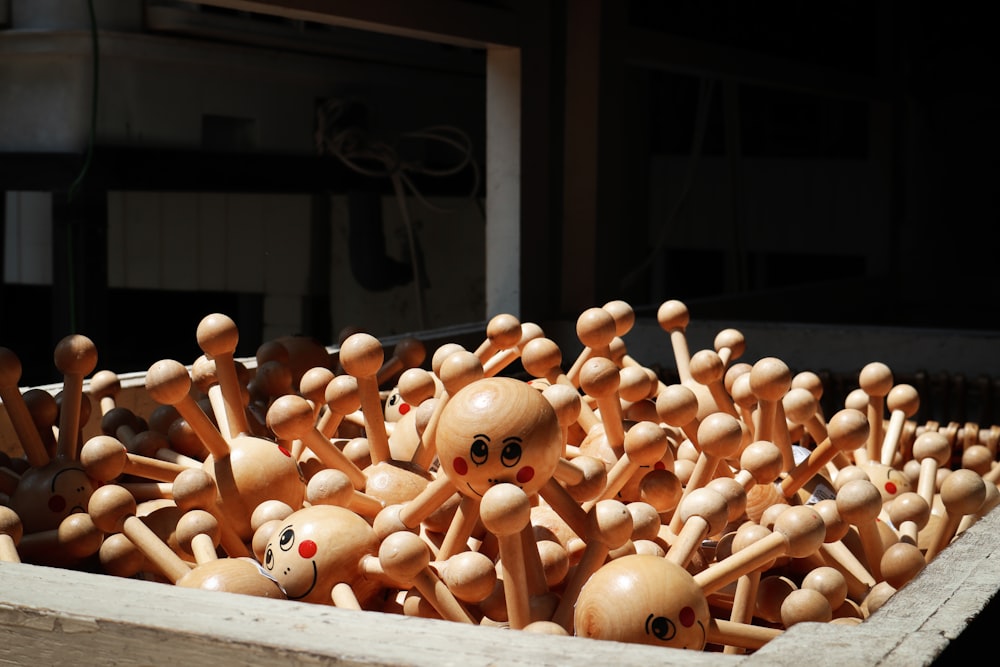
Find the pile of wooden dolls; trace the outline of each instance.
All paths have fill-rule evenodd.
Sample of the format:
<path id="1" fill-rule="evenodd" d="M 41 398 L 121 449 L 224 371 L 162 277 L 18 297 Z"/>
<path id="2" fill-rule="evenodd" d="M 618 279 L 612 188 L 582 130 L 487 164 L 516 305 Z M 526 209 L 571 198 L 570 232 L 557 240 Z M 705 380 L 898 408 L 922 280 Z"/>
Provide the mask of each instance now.
<path id="1" fill-rule="evenodd" d="M 260 347 L 253 369 L 233 357 L 240 337 L 233 320 L 222 314 L 206 315 L 195 333 L 203 355 L 189 365 L 167 358 L 148 368 L 144 389 L 158 407 L 142 415 L 117 404 L 117 376 L 97 367 L 97 349 L 85 335 L 67 335 L 53 355 L 64 380 L 60 394 L 18 388 L 21 365 L 15 353 L 0 347 L 0 395 L 24 455 L 0 459 L 0 560 L 62 567 L 183 586 L 539 632 L 729 653 L 749 653 L 800 621 L 860 624 L 998 501 L 997 427 L 961 434 L 913 422 L 921 398 L 879 361 L 866 365 L 842 408 L 826 416 L 820 406 L 823 384 L 812 371 L 794 372 L 778 357 L 743 361 L 748 345 L 738 330 L 720 331 L 712 348 L 689 353 L 685 332 L 690 316 L 682 301 L 662 303 L 657 317 L 673 352 L 678 381 L 668 381 L 627 353 L 624 340 L 636 319 L 629 304 L 617 300 L 581 313 L 576 329 L 582 351 L 572 360 L 538 326 L 505 314 L 492 318 L 475 350 L 452 342 L 429 351 L 417 338 L 403 339 L 389 355 L 379 340 L 365 332 L 349 333 L 336 351 L 303 362 L 298 352 L 277 340 Z M 84 439 L 83 424 L 99 419 L 101 434 Z"/>

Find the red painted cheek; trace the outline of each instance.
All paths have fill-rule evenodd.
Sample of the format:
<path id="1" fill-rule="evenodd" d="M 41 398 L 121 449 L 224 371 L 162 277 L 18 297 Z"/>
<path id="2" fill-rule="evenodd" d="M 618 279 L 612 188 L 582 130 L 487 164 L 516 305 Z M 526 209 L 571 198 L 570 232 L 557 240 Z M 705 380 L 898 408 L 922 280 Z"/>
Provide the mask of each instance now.
<path id="1" fill-rule="evenodd" d="M 311 540 L 305 540 L 299 544 L 298 549 L 299 554 L 302 558 L 309 559 L 315 556 L 318 550 L 317 544 Z"/>
<path id="2" fill-rule="evenodd" d="M 520 469 L 517 473 L 516 478 L 518 482 L 523 484 L 528 482 L 534 477 L 535 473 L 534 468 L 529 466 Z"/>
<path id="3" fill-rule="evenodd" d="M 892 481 L 887 481 L 885 485 L 885 489 L 889 494 L 894 495 L 897 493 L 897 487 Z"/>
<path id="4" fill-rule="evenodd" d="M 690 607 L 684 607 L 679 614 L 679 620 L 684 627 L 691 627 L 695 622 L 695 614 L 694 610 Z"/>
<path id="5" fill-rule="evenodd" d="M 467 474 L 468 470 L 468 465 L 466 461 L 462 458 L 457 458 L 454 459 L 452 466 L 456 474 L 461 475 Z"/>
<path id="6" fill-rule="evenodd" d="M 398 409 L 400 415 L 404 415 L 408 413 L 410 410 L 410 405 L 407 403 L 401 403 Z"/>
<path id="7" fill-rule="evenodd" d="M 666 469 L 666 465 L 663 461 L 659 461 L 654 464 L 654 469 L 658 470 L 662 470 Z"/>
<path id="8" fill-rule="evenodd" d="M 67 503 L 64 497 L 60 495 L 54 495 L 49 498 L 48 505 L 49 510 L 55 513 L 63 512 L 66 508 Z"/>
<path id="9" fill-rule="evenodd" d="M 291 458 L 291 455 L 290 451 L 283 446 L 278 444 L 278 448 L 281 453 L 290 458 Z"/>

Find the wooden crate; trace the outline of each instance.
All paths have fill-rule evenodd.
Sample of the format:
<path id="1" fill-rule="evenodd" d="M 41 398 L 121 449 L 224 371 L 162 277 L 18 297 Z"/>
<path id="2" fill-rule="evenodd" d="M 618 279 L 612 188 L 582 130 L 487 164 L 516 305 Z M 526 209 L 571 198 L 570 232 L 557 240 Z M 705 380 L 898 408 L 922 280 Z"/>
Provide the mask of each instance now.
<path id="1" fill-rule="evenodd" d="M 372 612 L 357 612 L 319 605 L 189 589 L 157 583 L 26 564 L 0 563 L 0 663 L 23 665 L 49 665 L 107 663 L 135 665 L 169 662 L 180 664 L 387 665 L 443 666 L 604 664 L 623 665 L 795 665 L 929 665 L 949 661 L 955 652 L 987 647 L 1000 579 L 1000 513 L 993 511 L 959 536 L 927 568 L 866 621 L 856 626 L 808 623 L 796 625 L 751 655 L 739 656 L 554 636 Z M 661 331 L 647 321 L 635 343 L 636 357 L 670 365 L 669 345 Z M 144 392 L 143 373 L 124 374 L 120 403 L 145 414 L 152 406 Z M 880 359 L 880 344 L 853 349 L 859 363 Z M 483 329 L 474 325 L 463 332 L 446 332 L 426 340 L 446 342 L 461 334 L 475 339 Z M 690 333 L 693 341 L 702 336 L 710 344 L 714 323 L 702 323 Z M 942 354 L 941 338 L 922 342 L 938 349 L 935 362 L 944 365 L 959 358 Z M 977 354 L 980 339 L 954 342 L 962 354 Z M 781 353 L 762 338 L 747 338 L 763 344 L 750 357 Z M 4 451 L 17 452 L 16 440 L 7 431 L 0 435 Z M 804 331 L 799 345 L 824 346 L 811 331 Z M 851 368 L 856 358 L 827 359 L 828 365 Z M 557 340 L 571 340 L 566 331 L 545 325 Z M 887 345 L 896 350 L 900 343 L 890 335 Z M 577 352 L 567 344 L 568 355 Z"/>
<path id="2" fill-rule="evenodd" d="M 158 583 L 20 563 L 0 563 L 0 663 L 18 665 L 149 664 L 205 665 L 239 664 L 304 665 L 408 665 L 423 667 L 514 665 L 530 666 L 595 664 L 643 667 L 662 663 L 678 666 L 733 665 L 772 667 L 891 665 L 906 667 L 947 663 L 949 657 L 992 645 L 993 601 L 1000 587 L 1000 512 L 994 511 L 965 531 L 921 573 L 864 622 L 854 626 L 812 623 L 797 624 L 751 655 L 739 656 L 549 635 L 374 612 L 345 610 L 321 605 L 191 589 Z"/>

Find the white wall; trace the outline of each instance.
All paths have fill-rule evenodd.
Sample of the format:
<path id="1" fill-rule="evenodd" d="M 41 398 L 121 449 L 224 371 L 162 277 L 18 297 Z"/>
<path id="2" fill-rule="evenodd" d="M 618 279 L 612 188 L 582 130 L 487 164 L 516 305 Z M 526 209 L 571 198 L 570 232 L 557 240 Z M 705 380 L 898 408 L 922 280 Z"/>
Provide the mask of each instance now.
<path id="1" fill-rule="evenodd" d="M 34 285 L 48 285 L 52 283 L 52 255 L 51 194 L 43 192 L 8 192 L 5 200 L 4 283 Z"/>

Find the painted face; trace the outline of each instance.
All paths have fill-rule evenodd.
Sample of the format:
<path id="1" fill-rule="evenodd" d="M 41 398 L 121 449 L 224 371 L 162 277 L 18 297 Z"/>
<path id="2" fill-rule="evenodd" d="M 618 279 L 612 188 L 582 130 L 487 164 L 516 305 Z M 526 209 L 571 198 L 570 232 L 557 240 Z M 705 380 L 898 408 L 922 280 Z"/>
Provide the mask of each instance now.
<path id="1" fill-rule="evenodd" d="M 659 556 L 646 554 L 635 554 L 621 557 L 608 562 L 594 573 L 580 592 L 575 608 L 574 622 L 577 636 L 702 651 L 707 641 L 707 628 L 710 618 L 708 603 L 700 588 L 686 569 Z"/>
<path id="2" fill-rule="evenodd" d="M 901 471 L 890 466 L 879 463 L 872 462 L 864 465 L 864 470 L 873 484 L 878 488 L 883 500 L 883 504 L 894 499 L 903 493 L 914 490 L 908 477 Z"/>
<path id="3" fill-rule="evenodd" d="M 459 491 L 467 496 L 481 497 L 491 486 L 502 483 L 515 484 L 530 495 L 536 493 L 551 478 L 564 448 L 561 430 L 555 411 L 540 392 L 523 381 L 506 377 L 492 377 L 474 381 L 453 395 L 442 410 L 436 433 L 436 447 L 442 470 L 453 482 Z"/>
<path id="4" fill-rule="evenodd" d="M 385 400 L 384 415 L 385 422 L 393 422 L 397 421 L 411 410 L 412 406 L 402 399 L 398 387 L 392 389 Z"/>
<path id="5" fill-rule="evenodd" d="M 377 554 L 378 539 L 373 529 L 362 517 L 345 508 L 329 505 L 315 505 L 295 511 L 278 524 L 264 550 L 263 565 L 269 576 L 273 577 L 289 599 L 330 604 L 333 587 L 339 583 L 354 584 L 360 580 L 359 565 L 364 556 Z"/>
<path id="6" fill-rule="evenodd" d="M 94 488 L 93 483 L 79 464 L 55 459 L 40 468 L 30 468 L 23 473 L 10 500 L 10 505 L 20 516 L 26 533 L 57 528 L 64 518 L 73 512 L 85 512 Z"/>

